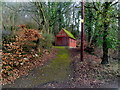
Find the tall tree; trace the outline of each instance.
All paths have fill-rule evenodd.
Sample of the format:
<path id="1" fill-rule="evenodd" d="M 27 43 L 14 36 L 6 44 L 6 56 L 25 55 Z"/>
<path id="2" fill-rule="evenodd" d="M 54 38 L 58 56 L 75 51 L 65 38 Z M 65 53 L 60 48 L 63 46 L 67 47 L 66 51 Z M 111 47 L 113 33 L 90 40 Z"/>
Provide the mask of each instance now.
<path id="1" fill-rule="evenodd" d="M 110 2 L 102 2 L 104 3 L 98 2 L 93 2 L 91 7 L 91 5 L 87 5 L 86 8 L 93 8 L 94 10 L 93 14 L 91 10 L 91 12 L 89 11 L 87 12 L 89 12 L 86 17 L 87 18 L 89 17 L 89 19 L 87 19 L 88 21 L 85 21 L 88 23 L 86 26 L 89 30 L 91 30 L 91 32 L 94 32 L 92 34 L 88 32 L 87 32 L 89 37 L 93 39 L 92 41 L 96 41 L 94 42 L 91 43 L 95 43 L 97 41 L 100 41 L 100 44 L 102 44 L 103 52 L 103 58 L 101 64 L 107 64 L 108 62 L 108 52 L 109 48 L 111 48 L 115 41 L 116 35 L 115 36 L 116 30 L 115 26 L 116 28 L 117 26 L 115 16 L 116 15 L 115 8 L 117 7 L 113 6 L 117 3 L 115 2 L 116 3 Z M 90 12 L 93 18 L 91 19 L 90 18 L 91 18 L 90 14 Z M 91 24 L 91 22 L 96 22 L 94 23 Z M 92 9 L 88 9 L 86 10 L 90 10 Z M 89 23 L 90 25 L 90 26 L 89 28 L 89 24 L 88 26 Z M 90 29 L 90 28 L 91 27 L 93 28 Z M 88 20 L 92 20 L 90 21 Z"/>
<path id="2" fill-rule="evenodd" d="M 108 35 L 109 37 L 109 29 L 111 28 L 109 28 L 111 24 L 111 15 L 113 14 L 112 9 L 113 9 L 112 6 L 112 2 L 106 2 L 103 4 L 103 8 L 102 17 L 104 18 L 103 21 L 103 59 L 101 63 L 102 64 L 108 64 L 108 55 L 109 45 L 108 47 L 109 43 L 108 45 L 109 38 Z"/>
<path id="3" fill-rule="evenodd" d="M 119 25 L 118 30 L 118 39 L 120 43 L 120 14 L 118 14 L 118 27 Z M 118 10 L 120 13 L 120 1 L 118 4 Z M 120 44 L 118 48 L 119 49 L 118 56 L 119 58 L 120 52 Z"/>

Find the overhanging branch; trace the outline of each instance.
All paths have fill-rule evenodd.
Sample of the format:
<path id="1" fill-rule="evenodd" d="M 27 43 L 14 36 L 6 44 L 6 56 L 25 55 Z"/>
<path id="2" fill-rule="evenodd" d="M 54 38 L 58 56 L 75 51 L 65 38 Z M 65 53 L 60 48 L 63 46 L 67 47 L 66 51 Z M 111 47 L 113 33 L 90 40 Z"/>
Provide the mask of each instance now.
<path id="1" fill-rule="evenodd" d="M 113 6 L 117 4 L 119 2 L 116 2 L 112 4 L 110 5 Z"/>

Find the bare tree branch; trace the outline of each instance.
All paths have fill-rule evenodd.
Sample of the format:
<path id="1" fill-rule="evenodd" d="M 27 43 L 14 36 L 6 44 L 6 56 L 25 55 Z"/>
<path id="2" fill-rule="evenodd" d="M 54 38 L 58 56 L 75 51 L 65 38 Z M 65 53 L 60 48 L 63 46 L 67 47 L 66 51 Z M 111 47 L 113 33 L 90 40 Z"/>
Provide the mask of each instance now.
<path id="1" fill-rule="evenodd" d="M 40 25 L 40 24 L 34 17 L 30 15 L 32 19 L 36 22 L 37 22 L 38 25 Z"/>
<path id="2" fill-rule="evenodd" d="M 95 5 L 95 2 L 93 2 L 93 6 L 95 7 L 93 7 L 96 11 L 100 11 L 99 10 Z"/>
<path id="3" fill-rule="evenodd" d="M 119 2 L 116 2 L 112 4 L 110 5 L 113 6 L 117 4 Z"/>
<path id="4" fill-rule="evenodd" d="M 17 12 L 17 10 L 16 10 L 12 7 L 10 7 L 6 5 L 5 4 L 6 7 L 12 10 Z"/>

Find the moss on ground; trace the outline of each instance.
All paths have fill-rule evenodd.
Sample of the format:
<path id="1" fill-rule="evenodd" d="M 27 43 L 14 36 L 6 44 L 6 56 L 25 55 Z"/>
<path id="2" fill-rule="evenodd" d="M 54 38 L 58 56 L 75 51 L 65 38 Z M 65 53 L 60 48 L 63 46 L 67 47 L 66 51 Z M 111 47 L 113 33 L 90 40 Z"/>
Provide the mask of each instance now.
<path id="1" fill-rule="evenodd" d="M 38 68 L 37 73 L 38 73 L 35 80 L 33 77 L 32 82 L 33 83 L 36 85 L 36 84 L 40 84 L 49 82 L 54 81 L 60 81 L 65 80 L 68 76 L 70 72 L 70 66 L 69 68 L 70 62 L 69 57 L 67 49 L 66 49 L 63 47 L 57 47 L 59 46 L 53 48 L 57 48 L 58 50 L 58 52 L 55 58 L 49 63 L 47 64 L 49 65 L 46 65 L 39 69 Z"/>
<path id="2" fill-rule="evenodd" d="M 68 52 L 66 48 L 64 47 L 52 47 L 57 49 L 57 53 L 56 57 L 45 65 L 41 67 L 38 67 L 32 70 L 29 74 L 30 75 L 25 76 L 20 78 L 15 81 L 15 84 L 12 84 L 4 86 L 4 87 L 8 87 L 7 88 L 9 87 L 20 88 L 31 88 L 36 86 L 43 85 L 47 83 L 55 81 L 55 82 L 58 81 L 56 82 L 61 82 L 67 79 L 70 73 L 70 62 Z"/>

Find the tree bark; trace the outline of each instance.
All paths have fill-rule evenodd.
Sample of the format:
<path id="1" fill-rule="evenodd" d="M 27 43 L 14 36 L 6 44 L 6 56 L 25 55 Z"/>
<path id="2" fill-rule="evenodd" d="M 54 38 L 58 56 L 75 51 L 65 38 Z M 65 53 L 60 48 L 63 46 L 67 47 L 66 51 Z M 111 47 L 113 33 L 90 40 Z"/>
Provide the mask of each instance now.
<path id="1" fill-rule="evenodd" d="M 107 41 L 107 37 L 108 33 L 106 29 L 104 32 L 103 41 L 103 58 L 101 64 L 108 64 L 108 52 Z M 107 28 L 106 26 L 105 28 Z"/>
<path id="2" fill-rule="evenodd" d="M 103 15 L 104 19 L 103 26 L 104 24 L 103 37 L 103 58 L 101 64 L 108 64 L 109 63 L 108 56 L 108 48 L 109 50 L 107 40 L 108 33 L 109 21 L 107 21 L 108 16 L 107 18 L 108 15 L 107 12 L 109 8 L 110 3 L 109 2 L 105 2 L 104 6 L 104 10 Z"/>
<path id="3" fill-rule="evenodd" d="M 118 27 L 119 25 L 118 30 L 118 39 L 120 43 L 120 13 L 118 16 L 119 17 L 118 20 Z M 118 58 L 120 54 L 120 45 L 119 43 L 118 51 L 119 49 L 118 54 Z M 120 12 L 120 1 L 118 4 L 118 9 Z"/>
<path id="4" fill-rule="evenodd" d="M 90 42 L 91 37 L 92 33 L 91 35 L 92 31 L 92 12 L 91 14 L 92 10 L 89 9 L 90 14 L 88 15 L 89 21 L 90 27 L 89 25 L 88 34 L 88 42 Z"/>
<path id="5" fill-rule="evenodd" d="M 62 10 L 61 12 L 62 8 L 62 4 L 63 3 L 59 2 L 60 8 L 59 6 L 58 12 L 58 16 L 59 20 L 58 18 L 59 24 L 59 30 L 63 29 L 62 28 Z"/>

